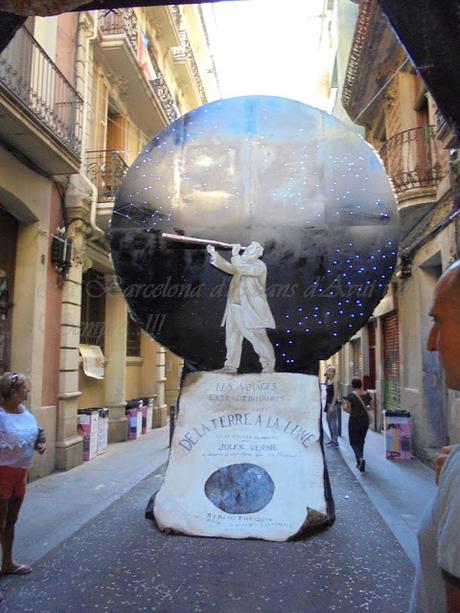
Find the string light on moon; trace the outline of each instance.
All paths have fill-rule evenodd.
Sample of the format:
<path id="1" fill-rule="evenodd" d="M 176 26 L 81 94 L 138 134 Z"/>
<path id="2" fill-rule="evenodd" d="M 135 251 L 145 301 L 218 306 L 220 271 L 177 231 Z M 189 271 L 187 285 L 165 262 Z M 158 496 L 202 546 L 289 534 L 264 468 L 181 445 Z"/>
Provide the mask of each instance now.
<path id="1" fill-rule="evenodd" d="M 230 279 L 210 265 L 205 247 L 172 243 L 162 238 L 164 232 L 245 245 L 255 240 L 264 246 L 263 260 L 267 267 L 267 296 L 277 329 L 267 330 L 276 352 L 276 370 L 280 372 L 311 372 L 318 359 L 326 359 L 363 326 L 384 294 L 395 267 L 400 229 L 394 192 L 379 157 L 362 138 L 332 116 L 304 104 L 283 97 L 253 96 L 223 100 L 202 106 L 175 121 L 148 143 L 129 170 L 116 199 L 110 232 L 113 262 L 132 315 L 150 335 L 184 359 L 191 370 L 213 370 L 222 367 L 225 356 L 225 333 L 221 325 Z M 258 372 L 260 367 L 257 356 L 245 341 L 240 372 Z M 229 260 L 230 252 L 220 251 Z"/>

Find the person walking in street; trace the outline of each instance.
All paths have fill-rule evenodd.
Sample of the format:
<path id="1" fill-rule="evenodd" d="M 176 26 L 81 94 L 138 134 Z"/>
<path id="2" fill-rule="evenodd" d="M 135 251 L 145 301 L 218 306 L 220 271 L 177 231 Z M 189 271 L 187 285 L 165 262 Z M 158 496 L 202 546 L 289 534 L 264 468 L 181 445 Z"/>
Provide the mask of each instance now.
<path id="1" fill-rule="evenodd" d="M 438 492 L 426 511 L 418 531 L 419 553 L 409 613 L 458 613 L 460 609 L 460 444 L 451 450 L 446 459 L 440 475 Z M 433 322 L 427 344 L 428 351 L 438 351 L 447 386 L 454 390 L 460 390 L 460 260 L 458 260 L 443 273 L 435 287 L 433 303 L 430 312 Z"/>
<path id="2" fill-rule="evenodd" d="M 326 445 L 330 447 L 338 448 L 339 446 L 338 440 L 339 424 L 338 418 L 339 404 L 338 398 L 339 394 L 339 385 L 336 379 L 336 370 L 334 366 L 329 365 L 326 370 L 325 380 L 326 396 L 324 411 L 325 412 L 330 434 L 330 441 Z"/>
<path id="3" fill-rule="evenodd" d="M 41 454 L 46 450 L 46 444 L 42 430 L 38 427 L 36 419 L 27 409 L 24 404 L 28 394 L 28 385 L 26 377 L 22 373 L 12 372 L 7 372 L 0 376 L 0 540 L 2 552 L 2 561 L 0 569 L 0 575 L 26 575 L 32 570 L 29 566 L 14 562 L 12 554 L 16 522 L 25 494 L 28 470 L 32 465 L 32 459 L 34 448 Z"/>
<path id="4" fill-rule="evenodd" d="M 370 423 L 368 413 L 371 409 L 373 400 L 371 395 L 367 390 L 363 390 L 362 380 L 356 377 L 351 380 L 352 392 L 346 397 L 344 397 L 345 402 L 344 411 L 350 414 L 348 427 L 350 444 L 355 454 L 357 466 L 361 472 L 365 471 L 364 447 L 365 439 Z"/>

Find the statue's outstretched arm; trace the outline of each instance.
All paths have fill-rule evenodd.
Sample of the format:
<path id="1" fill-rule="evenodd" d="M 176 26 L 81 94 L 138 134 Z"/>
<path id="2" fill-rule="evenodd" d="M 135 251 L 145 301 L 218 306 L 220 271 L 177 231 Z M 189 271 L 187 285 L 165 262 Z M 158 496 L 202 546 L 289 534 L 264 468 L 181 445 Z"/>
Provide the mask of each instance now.
<path id="1" fill-rule="evenodd" d="M 235 270 L 231 263 L 230 263 L 221 256 L 220 256 L 212 245 L 208 245 L 207 250 L 210 255 L 210 263 L 217 268 L 222 271 L 228 274 L 234 274 Z"/>

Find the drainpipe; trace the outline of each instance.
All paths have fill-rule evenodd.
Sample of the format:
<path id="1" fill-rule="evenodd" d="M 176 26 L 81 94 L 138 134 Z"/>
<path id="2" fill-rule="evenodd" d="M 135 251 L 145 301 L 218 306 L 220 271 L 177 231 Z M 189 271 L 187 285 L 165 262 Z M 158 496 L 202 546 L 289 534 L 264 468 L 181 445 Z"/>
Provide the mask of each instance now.
<path id="1" fill-rule="evenodd" d="M 95 185 L 81 172 L 81 176 L 85 182 L 91 190 L 90 222 L 90 225 L 93 231 L 97 235 L 88 239 L 91 241 L 97 240 L 97 238 L 105 238 L 105 232 L 101 228 L 97 226 L 96 221 L 97 207 L 98 195 L 98 191 Z"/>
<path id="2" fill-rule="evenodd" d="M 83 119 L 82 150 L 84 157 L 86 153 L 87 131 L 87 127 L 89 100 L 89 74 L 92 63 L 90 61 L 90 54 L 91 44 L 97 37 L 98 32 L 97 27 L 98 11 L 93 11 L 90 13 L 93 18 L 93 32 L 91 36 L 87 37 L 85 43 L 84 96 Z M 90 225 L 95 235 L 91 240 L 105 237 L 104 231 L 96 225 L 96 221 L 98 194 L 97 188 L 87 177 L 82 166 L 80 170 L 80 177 L 86 184 L 90 190 L 91 194 L 90 215 Z M 79 34 L 83 22 L 79 22 Z"/>

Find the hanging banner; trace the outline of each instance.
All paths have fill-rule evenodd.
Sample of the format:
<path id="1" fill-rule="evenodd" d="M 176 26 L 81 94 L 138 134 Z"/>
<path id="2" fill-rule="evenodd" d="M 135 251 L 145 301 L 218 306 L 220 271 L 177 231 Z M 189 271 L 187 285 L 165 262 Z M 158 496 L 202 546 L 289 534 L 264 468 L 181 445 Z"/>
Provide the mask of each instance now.
<path id="1" fill-rule="evenodd" d="M 104 379 L 104 363 L 105 359 L 102 351 L 99 346 L 95 345 L 80 344 L 79 349 L 81 355 L 83 359 L 83 370 L 86 375 L 93 378 L 100 379 Z"/>
<path id="2" fill-rule="evenodd" d="M 138 36 L 138 62 L 146 79 L 150 82 L 156 80 L 157 76 L 150 57 L 148 49 L 149 45 L 149 41 L 147 37 L 139 25 Z"/>

